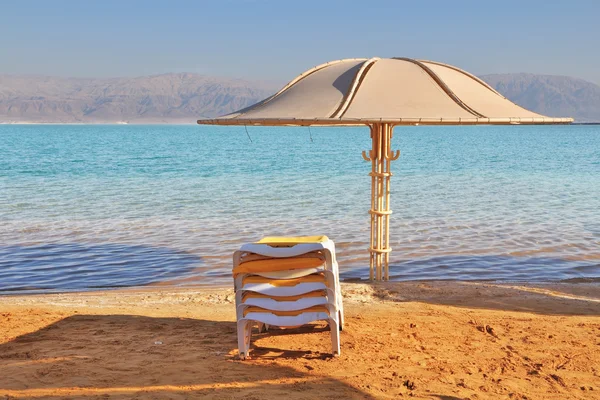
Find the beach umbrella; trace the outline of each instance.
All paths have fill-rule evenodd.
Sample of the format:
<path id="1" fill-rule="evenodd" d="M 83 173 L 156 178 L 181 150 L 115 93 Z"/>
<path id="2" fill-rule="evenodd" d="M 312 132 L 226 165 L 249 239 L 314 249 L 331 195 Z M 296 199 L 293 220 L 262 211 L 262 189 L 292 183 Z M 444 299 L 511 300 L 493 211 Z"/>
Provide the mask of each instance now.
<path id="1" fill-rule="evenodd" d="M 394 127 L 404 125 L 461 125 L 566 124 L 573 122 L 572 118 L 552 118 L 529 111 L 511 102 L 479 78 L 459 68 L 438 62 L 401 58 L 361 58 L 333 61 L 317 66 L 301 74 L 272 96 L 252 106 L 218 118 L 198 120 L 198 124 L 217 125 L 304 126 L 369 126 L 373 146 L 370 150 L 362 152 L 362 157 L 371 164 L 371 202 L 370 217 L 371 231 L 369 251 L 370 255 L 370 279 L 385 280 L 389 279 L 389 259 L 391 250 L 389 237 L 390 205 L 390 164 L 399 157 L 399 151 L 393 151 L 391 145 Z"/>

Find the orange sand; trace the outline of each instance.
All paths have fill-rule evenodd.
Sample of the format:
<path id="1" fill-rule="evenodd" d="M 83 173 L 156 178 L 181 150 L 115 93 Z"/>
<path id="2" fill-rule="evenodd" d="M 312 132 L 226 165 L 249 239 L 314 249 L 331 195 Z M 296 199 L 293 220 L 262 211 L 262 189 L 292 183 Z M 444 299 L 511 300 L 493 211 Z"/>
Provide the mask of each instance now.
<path id="1" fill-rule="evenodd" d="M 244 362 L 236 359 L 236 340 L 232 291 L 223 289 L 178 289 L 170 288 L 53 295 L 0 297 L 0 398 L 66 399 L 95 398 L 109 399 L 280 398 L 288 400 L 312 398 L 337 399 L 353 398 L 482 399 L 600 399 L 600 286 L 592 284 L 514 286 L 452 282 L 377 285 L 345 284 L 346 326 L 342 334 L 342 356 L 331 359 L 329 333 L 321 324 L 283 333 L 276 331 L 254 336 L 253 358 Z"/>

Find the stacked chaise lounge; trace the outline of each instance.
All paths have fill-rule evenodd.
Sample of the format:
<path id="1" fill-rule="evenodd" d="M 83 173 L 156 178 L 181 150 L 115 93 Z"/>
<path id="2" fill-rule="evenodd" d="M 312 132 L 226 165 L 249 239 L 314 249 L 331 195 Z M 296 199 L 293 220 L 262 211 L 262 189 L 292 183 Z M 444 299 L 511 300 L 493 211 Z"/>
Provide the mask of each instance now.
<path id="1" fill-rule="evenodd" d="M 325 236 L 307 236 L 303 237 L 266 237 L 257 242 L 243 245 L 233 256 L 233 272 L 236 301 L 238 344 L 240 358 L 245 359 L 249 354 L 252 327 L 257 324 L 259 330 L 268 329 L 269 325 L 281 327 L 294 327 L 321 320 L 327 321 L 331 330 L 332 350 L 333 355 L 340 355 L 340 344 L 339 333 L 343 326 L 343 308 L 334 243 Z"/>

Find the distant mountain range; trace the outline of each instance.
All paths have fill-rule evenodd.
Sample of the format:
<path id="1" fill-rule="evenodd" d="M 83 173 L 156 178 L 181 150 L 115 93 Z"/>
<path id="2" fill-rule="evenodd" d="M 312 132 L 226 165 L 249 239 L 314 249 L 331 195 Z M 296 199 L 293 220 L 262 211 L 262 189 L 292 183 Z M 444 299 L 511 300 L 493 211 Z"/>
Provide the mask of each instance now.
<path id="1" fill-rule="evenodd" d="M 573 117 L 578 122 L 600 122 L 600 86 L 581 79 L 563 76 L 542 75 L 521 73 L 519 74 L 497 74 L 480 76 L 481 78 L 513 102 L 526 108 L 544 115 L 558 117 Z"/>
<path id="2" fill-rule="evenodd" d="M 270 95 L 279 89 L 279 85 L 245 80 L 212 77 L 189 73 L 174 73 L 160 75 L 130 78 L 95 79 L 91 78 L 66 78 L 39 76 L 0 75 L 0 123 L 23 122 L 40 123 L 44 122 L 61 123 L 194 123 L 198 118 L 222 115 L 248 106 Z M 502 94 L 521 106 L 548 116 L 572 116 L 579 122 L 600 122 L 600 86 L 577 78 L 530 74 L 494 74 L 481 77 Z"/>
<path id="3" fill-rule="evenodd" d="M 0 122 L 53 122 L 76 123 L 126 122 L 137 123 L 194 123 L 198 118 L 214 116 L 235 111 L 260 101 L 275 91 L 274 85 L 251 81 L 212 77 L 189 73 L 174 73 L 160 75 L 130 78 L 97 79 L 30 76 L 0 75 Z"/>

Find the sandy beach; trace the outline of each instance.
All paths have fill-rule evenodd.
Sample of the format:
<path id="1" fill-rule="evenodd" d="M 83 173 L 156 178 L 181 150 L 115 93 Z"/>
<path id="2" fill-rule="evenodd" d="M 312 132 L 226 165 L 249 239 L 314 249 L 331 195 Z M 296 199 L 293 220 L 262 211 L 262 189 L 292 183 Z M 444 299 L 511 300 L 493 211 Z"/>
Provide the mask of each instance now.
<path id="1" fill-rule="evenodd" d="M 331 358 L 329 332 L 321 325 L 254 335 L 252 358 L 243 362 L 237 359 L 232 290 L 215 288 L 153 288 L 98 292 L 0 297 L 0 397 L 8 399 L 68 399 L 91 398 L 115 399 L 268 398 L 344 398 L 387 399 L 403 397 L 422 399 L 600 399 L 600 285 L 594 283 L 531 285 L 500 285 L 485 283 L 435 282 L 409 282 L 373 285 L 348 283 L 343 286 L 346 308 L 346 326 L 341 335 L 342 356 Z"/>

